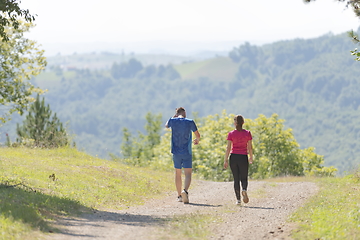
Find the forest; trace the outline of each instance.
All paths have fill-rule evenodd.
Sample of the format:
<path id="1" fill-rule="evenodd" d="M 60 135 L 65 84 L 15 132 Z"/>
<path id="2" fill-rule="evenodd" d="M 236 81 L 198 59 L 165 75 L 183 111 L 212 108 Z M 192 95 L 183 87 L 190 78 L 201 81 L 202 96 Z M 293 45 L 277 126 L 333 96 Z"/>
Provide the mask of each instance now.
<path id="1" fill-rule="evenodd" d="M 160 115 L 164 124 L 169 117 L 173 116 L 175 107 L 184 106 L 190 118 L 203 118 L 210 115 L 221 114 L 225 109 L 228 114 L 241 114 L 248 119 L 254 119 L 261 115 L 269 117 L 274 114 L 285 120 L 284 125 L 292 130 L 295 138 L 302 149 L 314 147 L 316 153 L 324 156 L 324 165 L 337 167 L 340 174 L 349 171 L 360 163 L 360 128 L 359 124 L 360 110 L 360 63 L 355 61 L 350 51 L 356 48 L 346 34 L 334 35 L 330 33 L 317 38 L 286 40 L 260 46 L 245 43 L 232 49 L 227 55 L 220 55 L 201 60 L 179 56 L 102 53 L 76 54 L 65 56 L 57 55 L 47 59 L 48 65 L 45 71 L 32 80 L 34 85 L 48 91 L 44 95 L 46 102 L 66 126 L 78 148 L 93 155 L 109 158 L 109 154 L 121 156 L 121 144 L 125 128 L 135 135 L 139 132 L 144 134 L 145 115 L 150 112 L 155 115 Z M 13 120 L 3 125 L 1 140 L 4 140 L 4 132 L 8 132 L 12 140 L 16 138 L 15 124 L 24 118 L 14 115 Z"/>

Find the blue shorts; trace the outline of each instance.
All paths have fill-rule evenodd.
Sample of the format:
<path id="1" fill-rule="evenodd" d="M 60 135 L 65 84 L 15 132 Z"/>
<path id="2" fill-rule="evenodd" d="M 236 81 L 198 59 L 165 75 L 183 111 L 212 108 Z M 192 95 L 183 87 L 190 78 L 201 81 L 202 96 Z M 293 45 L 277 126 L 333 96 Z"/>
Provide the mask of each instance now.
<path id="1" fill-rule="evenodd" d="M 192 168 L 192 155 L 188 154 L 173 154 L 173 156 L 174 168 L 178 169 L 185 168 Z"/>

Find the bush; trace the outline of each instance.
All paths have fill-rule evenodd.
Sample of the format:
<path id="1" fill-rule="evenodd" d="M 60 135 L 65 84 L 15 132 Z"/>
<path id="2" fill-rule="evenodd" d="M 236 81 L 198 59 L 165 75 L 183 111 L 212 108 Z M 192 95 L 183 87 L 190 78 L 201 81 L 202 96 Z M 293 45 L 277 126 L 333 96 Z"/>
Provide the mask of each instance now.
<path id="1" fill-rule="evenodd" d="M 324 157 L 314 152 L 315 148 L 300 149 L 292 133 L 292 129 L 284 129 L 284 120 L 280 119 L 277 114 L 273 114 L 270 118 L 260 115 L 255 120 L 245 119 L 244 128 L 251 131 L 253 138 L 254 163 L 249 166 L 249 177 L 255 179 L 283 176 L 334 176 L 337 170 L 333 167 L 323 167 Z M 193 146 L 193 172 L 203 179 L 218 181 L 232 181 L 232 174 L 230 169 L 223 170 L 224 159 L 227 143 L 227 134 L 234 129 L 233 121 L 235 114 L 227 115 L 225 109 L 221 115 L 211 115 L 196 121 L 201 137 L 200 144 Z M 152 158 L 141 156 L 141 154 L 127 158 L 124 162 L 131 165 L 150 166 L 159 169 L 165 170 L 173 168 L 172 159 L 172 155 L 170 151 L 170 143 L 171 133 L 169 129 L 161 138 L 159 142 L 150 146 L 153 153 Z M 138 142 L 130 142 L 131 146 L 136 146 L 136 149 L 149 149 L 148 145 L 143 145 Z M 135 151 L 126 151 L 130 153 Z"/>

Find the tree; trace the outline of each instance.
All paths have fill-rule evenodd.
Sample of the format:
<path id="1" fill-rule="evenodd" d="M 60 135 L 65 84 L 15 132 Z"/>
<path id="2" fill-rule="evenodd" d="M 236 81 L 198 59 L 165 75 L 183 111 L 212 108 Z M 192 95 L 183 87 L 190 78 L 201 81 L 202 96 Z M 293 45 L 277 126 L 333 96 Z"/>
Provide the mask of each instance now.
<path id="1" fill-rule="evenodd" d="M 133 58 L 126 62 L 120 64 L 114 63 L 111 68 L 111 74 L 115 79 L 128 78 L 132 78 L 139 72 L 143 69 L 141 62 L 137 61 L 137 60 Z"/>
<path id="2" fill-rule="evenodd" d="M 68 135 L 62 124 L 56 115 L 56 112 L 52 117 L 52 112 L 50 109 L 50 105 L 45 106 L 45 102 L 44 98 L 40 102 L 40 97 L 38 93 L 36 100 L 30 107 L 29 112 L 21 127 L 18 123 L 16 129 L 18 137 L 17 142 L 22 143 L 28 142 L 30 140 L 34 140 L 34 147 L 39 147 L 50 148 L 66 146 L 69 142 Z"/>
<path id="3" fill-rule="evenodd" d="M 43 55 L 44 51 L 38 49 L 35 41 L 32 41 L 23 37 L 24 32 L 28 31 L 32 25 L 28 23 L 24 23 L 19 20 L 20 24 L 16 28 L 12 25 L 7 25 L 4 30 L 8 36 L 8 41 L 0 41 L 0 105 L 3 105 L 3 111 L 0 115 L 0 121 L 4 122 L 9 119 L 11 114 L 16 111 L 22 114 L 24 110 L 34 100 L 31 96 L 33 92 L 42 93 L 42 90 L 33 86 L 29 81 L 34 76 L 38 75 L 46 66 L 46 61 Z"/>
<path id="4" fill-rule="evenodd" d="M 333 176 L 337 170 L 333 167 L 322 167 L 324 161 L 323 156 L 318 155 L 314 152 L 314 148 L 300 149 L 292 133 L 292 129 L 284 129 L 283 124 L 284 120 L 280 119 L 277 114 L 273 114 L 270 118 L 260 115 L 256 120 L 246 119 L 244 128 L 252 131 L 255 162 L 249 167 L 249 178 L 258 179 L 281 176 L 302 176 L 306 175 L 323 176 Z M 228 132 L 234 129 L 233 122 L 234 114 L 227 115 L 225 109 L 222 114 L 211 115 L 197 121 L 199 130 L 202 136 L 201 143 L 193 147 L 193 171 L 200 177 L 208 180 L 223 181 L 228 181 L 232 180 L 232 175 L 231 171 L 223 171 L 223 160 L 227 144 L 226 139 Z M 148 113 L 147 118 L 147 131 L 148 135 L 142 135 L 138 140 L 132 139 L 128 131 L 124 131 L 124 136 L 122 149 L 124 154 L 132 154 L 130 158 L 124 160 L 127 164 L 142 166 L 150 166 L 157 169 L 168 170 L 172 168 L 170 146 L 171 132 L 167 131 L 159 140 L 159 119 L 154 119 L 152 115 Z"/>
<path id="5" fill-rule="evenodd" d="M 154 147 L 160 143 L 161 132 L 162 128 L 161 126 L 162 120 L 162 114 L 155 115 L 150 113 L 147 113 L 146 117 L 147 123 L 146 121 L 145 129 L 147 133 L 146 140 L 146 146 L 150 149 L 152 150 Z M 153 157 L 153 153 L 152 156 L 150 157 Z"/>
<path id="6" fill-rule="evenodd" d="M 245 42 L 245 44 L 239 46 L 238 48 L 234 47 L 232 51 L 229 52 L 229 56 L 232 60 L 234 62 L 240 62 L 242 59 L 246 61 L 251 65 L 254 67 L 256 67 L 259 61 L 259 59 L 261 59 L 263 55 L 261 48 L 260 48 L 256 46 L 252 46 L 249 42 Z"/>
<path id="7" fill-rule="evenodd" d="M 170 80 L 173 80 L 181 78 L 180 74 L 175 70 L 171 64 L 170 64 L 166 66 L 161 65 L 158 67 L 157 74 L 158 77 L 163 78 Z"/>
<path id="8" fill-rule="evenodd" d="M 199 121 L 197 121 L 199 130 L 201 134 L 201 143 L 193 147 L 193 171 L 197 174 L 199 174 L 202 178 L 211 180 L 220 181 L 229 181 L 232 179 L 232 175 L 231 171 L 224 171 L 223 166 L 224 162 L 224 158 L 226 147 L 227 142 L 226 138 L 229 131 L 233 130 L 234 126 L 233 123 L 233 119 L 234 115 L 227 115 L 225 109 L 221 115 L 217 114 L 205 117 Z"/>
<path id="9" fill-rule="evenodd" d="M 250 130 L 253 136 L 254 158 L 254 163 L 250 165 L 249 172 L 250 177 L 256 179 L 290 175 L 295 176 L 311 175 L 322 176 L 331 176 L 335 174 L 336 169 L 332 167 L 325 167 L 321 166 L 324 161 L 323 156 L 318 155 L 314 152 L 314 148 L 300 149 L 292 133 L 292 129 L 284 129 L 283 124 L 284 120 L 278 118 L 278 115 L 274 114 L 268 118 L 261 114 L 256 120 L 246 119 L 244 128 Z M 223 160 L 226 148 L 226 139 L 228 132 L 234 129 L 233 122 L 234 114 L 227 115 L 225 109 L 221 115 L 211 115 L 204 118 L 199 122 L 199 131 L 202 136 L 201 143 L 193 148 L 193 171 L 204 179 L 220 181 L 228 181 L 232 180 L 232 175 L 230 171 L 223 171 Z M 171 155 L 169 149 L 170 133 L 166 133 L 161 139 L 161 142 L 154 149 L 155 156 L 151 164 L 159 169 L 171 168 Z"/>
<path id="10" fill-rule="evenodd" d="M 159 145 L 161 136 L 162 124 L 162 115 L 160 114 L 156 115 L 149 112 L 146 116 L 146 126 L 145 124 L 146 135 L 139 132 L 137 138 L 132 137 L 132 136 L 128 129 L 126 128 L 123 129 L 123 136 L 121 148 L 125 163 L 138 166 L 148 166 L 155 156 L 154 152 L 154 148 Z"/>
<path id="11" fill-rule="evenodd" d="M 15 29 L 19 29 L 19 28 L 22 24 L 20 20 L 19 21 L 19 17 L 23 18 L 27 22 L 31 22 L 35 20 L 35 17 L 29 13 L 29 10 L 21 9 L 19 6 L 20 0 L 19 2 L 15 0 L 1 0 L 0 5 L 0 37 L 2 41 L 8 41 L 9 39 L 6 29 L 7 26 L 12 25 Z"/>
<path id="12" fill-rule="evenodd" d="M 348 32 L 349 37 L 350 37 L 355 44 L 356 44 L 360 43 L 360 40 L 358 35 L 352 30 Z M 357 48 L 356 48 L 352 51 L 350 51 L 352 55 L 356 57 L 355 59 L 356 61 L 360 61 L 360 50 L 359 52 Z"/>
<path id="13" fill-rule="evenodd" d="M 132 144 L 133 141 L 132 136 L 128 129 L 127 128 L 123 128 L 123 135 L 121 147 L 122 152 L 121 150 L 122 156 L 126 159 L 131 158 L 132 156 L 133 147 Z"/>
<path id="14" fill-rule="evenodd" d="M 249 175 L 257 178 L 281 176 L 291 175 L 296 176 L 304 175 L 304 171 L 302 163 L 303 160 L 300 157 L 300 152 L 299 145 L 293 136 L 291 129 L 282 129 L 284 128 L 283 124 L 284 120 L 279 119 L 277 114 L 273 114 L 270 118 L 266 118 L 264 115 L 260 115 L 255 121 L 247 121 L 245 126 L 253 132 L 254 152 L 257 160 L 254 163 L 250 171 Z"/>

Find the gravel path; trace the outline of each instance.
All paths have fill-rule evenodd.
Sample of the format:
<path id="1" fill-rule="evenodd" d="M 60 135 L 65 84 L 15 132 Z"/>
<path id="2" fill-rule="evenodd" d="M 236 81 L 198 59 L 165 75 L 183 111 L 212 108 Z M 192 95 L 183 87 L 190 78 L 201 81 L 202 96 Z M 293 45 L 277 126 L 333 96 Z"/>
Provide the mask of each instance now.
<path id="1" fill-rule="evenodd" d="M 280 182 L 250 181 L 248 191 L 250 202 L 239 206 L 235 205 L 235 196 L 232 182 L 224 182 L 195 181 L 189 192 L 190 204 L 176 203 L 176 193 L 172 192 L 162 199 L 148 201 L 145 205 L 133 207 L 119 211 L 97 211 L 92 214 L 85 215 L 80 218 L 65 218 L 58 221 L 57 226 L 62 229 L 62 233 L 47 235 L 47 239 L 64 239 L 68 240 L 75 239 L 112 239 L 175 239 L 170 235 L 164 235 L 165 222 L 161 219 L 194 212 L 211 213 L 223 220 L 211 226 L 212 233 L 209 239 L 233 240 L 238 239 L 244 240 L 259 239 L 290 239 L 289 234 L 293 228 L 292 224 L 285 223 L 291 213 L 303 204 L 307 198 L 316 193 L 318 189 L 314 183 L 308 182 Z"/>

